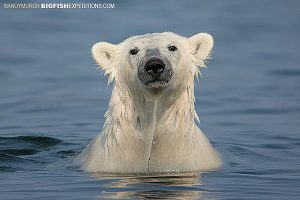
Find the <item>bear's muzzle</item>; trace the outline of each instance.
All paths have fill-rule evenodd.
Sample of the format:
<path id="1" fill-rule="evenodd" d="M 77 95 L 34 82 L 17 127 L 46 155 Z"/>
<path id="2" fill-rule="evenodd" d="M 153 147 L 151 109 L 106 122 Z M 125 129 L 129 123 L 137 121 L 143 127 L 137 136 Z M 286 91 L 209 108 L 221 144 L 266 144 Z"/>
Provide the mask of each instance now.
<path id="1" fill-rule="evenodd" d="M 167 86 L 170 81 L 173 77 L 173 70 L 171 66 L 169 61 L 161 55 L 158 49 L 147 49 L 145 57 L 141 63 L 138 68 L 138 75 L 139 79 L 143 85 L 150 89 L 161 89 Z"/>

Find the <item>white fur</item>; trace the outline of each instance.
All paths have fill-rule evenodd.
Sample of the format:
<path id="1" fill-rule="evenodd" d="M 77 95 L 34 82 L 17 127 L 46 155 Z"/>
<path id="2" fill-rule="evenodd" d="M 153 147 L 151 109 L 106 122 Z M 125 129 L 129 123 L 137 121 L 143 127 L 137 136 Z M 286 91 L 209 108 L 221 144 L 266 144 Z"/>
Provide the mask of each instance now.
<path id="1" fill-rule="evenodd" d="M 109 82 L 114 81 L 112 94 L 107 111 L 105 115 L 106 120 L 102 131 L 80 154 L 77 159 L 82 162 L 84 169 L 90 172 L 133 173 L 187 172 L 214 169 L 221 165 L 221 160 L 204 134 L 197 126 L 195 122 L 198 118 L 194 108 L 194 77 L 199 73 L 199 67 L 204 67 L 205 60 L 209 58 L 213 45 L 213 39 L 208 33 L 200 33 L 189 38 L 182 37 L 173 33 L 165 32 L 132 37 L 117 45 L 101 42 L 94 45 L 92 49 L 92 53 L 95 60 L 109 77 Z M 174 69 L 174 77 L 166 88 L 161 92 L 155 93 L 144 88 L 137 78 L 137 64 L 147 48 L 159 48 L 160 52 L 168 58 Z M 167 44 L 175 44 L 178 48 L 178 54 L 171 55 L 166 48 Z M 137 46 L 141 49 L 137 57 L 130 57 L 128 53 L 133 46 Z"/>

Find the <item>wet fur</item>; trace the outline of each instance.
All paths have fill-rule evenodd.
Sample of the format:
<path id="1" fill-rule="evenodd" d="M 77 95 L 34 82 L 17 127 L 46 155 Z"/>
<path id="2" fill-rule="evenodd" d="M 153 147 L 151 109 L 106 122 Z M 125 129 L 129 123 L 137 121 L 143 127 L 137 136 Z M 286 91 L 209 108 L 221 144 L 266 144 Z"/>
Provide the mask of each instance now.
<path id="1" fill-rule="evenodd" d="M 205 59 L 209 57 L 211 48 L 201 59 L 196 54 L 200 47 L 193 44 L 194 40 L 182 37 L 172 33 L 158 33 L 132 37 L 115 47 L 108 43 L 107 52 L 109 56 L 94 59 L 109 76 L 109 80 L 114 82 L 112 94 L 107 111 L 105 115 L 106 120 L 102 131 L 80 154 L 76 159 L 81 162 L 84 169 L 90 172 L 133 173 L 187 172 L 214 169 L 222 165 L 218 155 L 202 131 L 197 126 L 194 120 L 198 118 L 194 108 L 194 79 L 197 75 L 199 71 L 199 67 L 203 67 Z M 178 42 L 181 50 L 179 57 L 170 61 L 174 65 L 178 66 L 174 77 L 165 89 L 156 91 L 147 89 L 135 78 L 136 74 L 132 71 L 135 66 L 128 61 L 127 50 L 133 42 L 142 43 L 147 47 L 156 45 L 157 38 L 163 40 L 167 38 Z M 106 46 L 101 46 L 102 50 L 94 49 L 93 53 L 101 53 Z"/>

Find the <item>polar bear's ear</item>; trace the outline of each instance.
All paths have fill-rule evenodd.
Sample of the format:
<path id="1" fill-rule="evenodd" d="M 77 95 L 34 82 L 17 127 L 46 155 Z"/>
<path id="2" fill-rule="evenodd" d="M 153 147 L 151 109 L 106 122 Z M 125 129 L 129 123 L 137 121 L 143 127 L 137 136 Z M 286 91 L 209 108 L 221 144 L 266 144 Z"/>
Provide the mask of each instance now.
<path id="1" fill-rule="evenodd" d="M 193 63 L 197 66 L 201 67 L 205 67 L 205 63 L 204 65 L 205 60 L 209 59 L 211 54 L 211 51 L 213 47 L 213 42 L 214 44 L 213 38 L 210 34 L 206 33 L 200 33 L 188 38 L 188 43 L 191 54 L 192 52 L 193 58 Z"/>
<path id="2" fill-rule="evenodd" d="M 105 75 L 109 75 L 109 83 L 112 82 L 115 76 L 116 70 L 115 64 L 117 59 L 118 51 L 118 45 L 114 45 L 106 42 L 101 42 L 94 44 L 91 51 L 92 51 L 92 55 L 94 59 L 99 66 L 104 72 Z"/>

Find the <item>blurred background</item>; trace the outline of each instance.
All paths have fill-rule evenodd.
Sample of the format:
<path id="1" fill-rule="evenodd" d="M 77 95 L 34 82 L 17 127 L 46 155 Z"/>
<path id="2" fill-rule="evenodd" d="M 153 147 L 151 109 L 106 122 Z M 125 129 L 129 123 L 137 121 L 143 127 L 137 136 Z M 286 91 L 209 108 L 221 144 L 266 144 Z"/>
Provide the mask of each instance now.
<path id="1" fill-rule="evenodd" d="M 11 2 L 1 1 L 0 22 L 0 199 L 53 199 L 140 198 L 235 199 L 298 199 L 300 194 L 300 68 L 299 64 L 300 2 L 296 0 L 278 0 L 176 1 L 110 1 L 99 1 L 114 4 L 115 8 L 109 9 L 4 9 L 2 4 Z M 200 32 L 209 32 L 215 39 L 213 58 L 202 71 L 203 78 L 196 82 L 196 108 L 201 121 L 200 126 L 221 154 L 224 164 L 219 170 L 200 174 L 169 175 L 162 177 L 135 177 L 92 175 L 83 172 L 70 161 L 96 136 L 101 129 L 111 92 L 111 86 L 107 86 L 107 80 L 98 69 L 91 57 L 90 49 L 93 44 L 100 41 L 118 43 L 131 36 L 162 31 L 171 31 L 187 37 Z M 81 0 L 72 2 L 90 2 Z"/>

